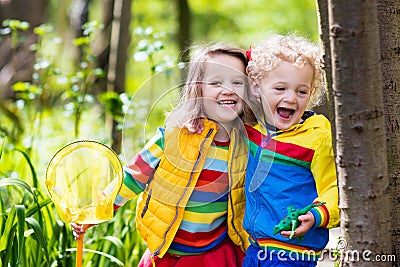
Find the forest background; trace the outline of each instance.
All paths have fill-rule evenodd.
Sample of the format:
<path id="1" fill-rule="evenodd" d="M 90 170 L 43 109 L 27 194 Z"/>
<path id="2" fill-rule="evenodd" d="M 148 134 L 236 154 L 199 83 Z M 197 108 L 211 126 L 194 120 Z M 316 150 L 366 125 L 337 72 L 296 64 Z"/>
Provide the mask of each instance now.
<path id="1" fill-rule="evenodd" d="M 389 28 L 394 22 L 399 23 L 400 6 L 396 1 L 353 1 L 347 6 L 340 1 L 318 1 L 322 18 L 318 19 L 317 4 L 314 0 L 279 1 L 191 0 L 163 1 L 127 0 L 68 0 L 64 1 L 46 0 L 0 0 L 0 218 L 0 266 L 72 266 L 75 258 L 75 244 L 70 227 L 59 219 L 44 186 L 46 167 L 51 158 L 62 146 L 79 139 L 96 140 L 113 148 L 125 164 L 163 122 L 165 112 L 170 111 L 176 102 L 183 76 L 181 63 L 188 60 L 188 48 L 193 45 L 221 41 L 247 48 L 258 43 L 272 33 L 297 33 L 318 42 L 323 28 L 318 22 L 328 18 L 328 2 L 338 10 L 329 11 L 345 24 L 351 24 L 355 31 L 347 31 L 335 24 L 331 24 L 330 32 L 321 35 L 326 51 L 330 38 L 343 47 L 348 39 L 359 41 L 350 55 L 340 57 L 342 50 L 332 47 L 334 74 L 336 63 L 347 62 L 335 71 L 341 79 L 340 70 L 345 70 L 355 82 L 370 82 L 365 88 L 382 88 L 395 93 L 397 77 L 386 81 L 384 86 L 369 80 L 381 70 L 368 45 L 376 54 L 379 44 L 364 40 L 357 27 L 370 29 L 368 38 L 376 37 L 378 17 L 393 40 L 397 40 L 399 27 Z M 342 224 L 350 248 L 374 246 L 377 250 L 387 253 L 391 251 L 388 241 L 389 206 L 395 211 L 398 204 L 397 189 L 388 190 L 388 177 L 387 162 L 398 163 L 398 159 L 387 160 L 382 132 L 375 130 L 379 137 L 369 135 L 369 140 L 375 140 L 376 155 L 369 158 L 382 160 L 368 172 L 359 172 L 365 166 L 363 155 L 355 158 L 347 149 L 357 154 L 359 145 L 347 145 L 347 138 L 338 139 L 338 161 L 339 175 L 344 177 L 341 187 L 345 201 L 341 208 L 345 215 Z M 131 201 L 117 212 L 113 220 L 90 230 L 85 238 L 84 266 L 136 266 L 145 246 L 135 230 L 135 201 Z M 358 88 L 348 81 L 337 89 L 334 97 L 332 88 L 328 88 L 327 101 L 319 110 L 335 122 L 335 115 L 348 114 L 354 121 L 349 127 L 359 135 L 365 126 L 358 121 L 376 119 L 365 115 L 372 113 L 382 120 L 382 94 L 367 96 L 374 101 L 372 111 L 347 111 L 342 108 L 358 108 L 363 101 L 354 90 L 340 92 L 340 88 Z M 398 93 L 389 98 L 397 103 L 393 110 L 384 110 L 395 116 L 386 126 L 374 124 L 375 129 L 386 129 L 391 133 L 389 155 L 395 155 L 398 150 Z M 396 189 L 398 164 L 393 164 L 389 169 L 391 183 Z M 378 4 L 388 4 L 388 9 L 381 8 L 388 16 L 371 15 L 368 11 L 376 9 Z M 327 60 L 328 87 L 334 85 L 329 56 Z M 394 226 L 391 233 L 394 248 L 399 247 L 398 232 Z M 333 97 L 339 101 L 341 96 L 347 96 L 347 105 L 338 104 L 334 113 Z M 373 220 L 367 214 L 373 211 L 382 215 Z M 381 197 L 387 192 L 396 203 Z M 351 184 L 370 186 L 366 191 Z M 366 204 L 365 198 L 369 208 L 358 208 L 357 203 Z M 392 58 L 398 59 L 396 44 Z M 338 134 L 343 137 L 339 118 Z M 348 179 L 354 175 L 365 180 Z M 365 73 L 360 71 L 365 67 L 370 67 Z M 335 80 L 338 86 L 344 80 Z M 361 190 L 367 194 L 364 199 Z M 347 234 L 354 233 L 357 238 Z M 368 56 L 362 53 L 368 50 Z"/>

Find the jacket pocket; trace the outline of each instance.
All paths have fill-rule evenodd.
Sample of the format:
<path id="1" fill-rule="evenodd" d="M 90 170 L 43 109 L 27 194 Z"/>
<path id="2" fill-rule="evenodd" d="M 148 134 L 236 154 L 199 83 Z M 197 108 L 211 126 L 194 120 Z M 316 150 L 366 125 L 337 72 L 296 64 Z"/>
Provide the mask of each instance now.
<path id="1" fill-rule="evenodd" d="M 141 215 L 142 219 L 144 217 L 148 209 L 150 200 L 152 195 L 152 190 L 151 188 L 146 199 L 144 207 L 142 212 Z"/>

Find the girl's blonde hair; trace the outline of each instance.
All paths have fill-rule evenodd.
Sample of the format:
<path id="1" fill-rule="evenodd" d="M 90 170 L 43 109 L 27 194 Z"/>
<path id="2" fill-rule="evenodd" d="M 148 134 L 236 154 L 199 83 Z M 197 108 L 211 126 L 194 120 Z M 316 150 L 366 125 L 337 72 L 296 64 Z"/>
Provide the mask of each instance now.
<path id="1" fill-rule="evenodd" d="M 198 46 L 194 48 L 189 66 L 187 78 L 185 83 L 181 91 L 181 96 L 178 107 L 181 106 L 185 106 L 185 121 L 195 123 L 203 116 L 202 91 L 202 84 L 204 81 L 205 70 L 207 61 L 214 56 L 221 55 L 228 55 L 237 58 L 243 62 L 244 68 L 246 68 L 248 62 L 246 54 L 244 50 L 237 47 L 220 43 L 206 46 Z M 244 108 L 241 117 L 244 121 L 253 125 L 256 120 L 247 102 L 249 95 L 249 83 L 246 78 L 246 86 L 245 95 L 243 100 L 244 104 Z"/>
<path id="2" fill-rule="evenodd" d="M 314 106 L 318 105 L 322 101 L 324 91 L 322 87 L 323 85 L 323 73 L 322 54 L 320 48 L 305 38 L 300 36 L 292 35 L 285 36 L 281 35 L 272 35 L 271 37 L 265 40 L 259 45 L 251 49 L 251 59 L 250 59 L 246 70 L 249 78 L 253 83 L 257 83 L 263 78 L 267 77 L 268 73 L 276 67 L 282 60 L 291 63 L 298 68 L 302 68 L 306 65 L 310 65 L 313 69 L 312 94 L 310 105 Z"/>

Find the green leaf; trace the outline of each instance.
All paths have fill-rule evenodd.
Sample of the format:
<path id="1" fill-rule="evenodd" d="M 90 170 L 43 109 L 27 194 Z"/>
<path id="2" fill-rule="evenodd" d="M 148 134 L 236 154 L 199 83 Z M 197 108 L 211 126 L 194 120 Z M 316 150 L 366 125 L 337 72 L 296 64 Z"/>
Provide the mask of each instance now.
<path id="1" fill-rule="evenodd" d="M 30 83 L 26 82 L 16 82 L 16 83 L 12 85 L 13 90 L 19 92 L 23 92 L 28 91 L 31 85 Z"/>
<path id="2" fill-rule="evenodd" d="M 91 42 L 90 41 L 88 37 L 77 37 L 79 38 L 75 38 L 73 42 L 74 45 L 77 46 L 87 45 Z"/>
<path id="3" fill-rule="evenodd" d="M 33 32 L 39 36 L 42 37 L 47 33 L 53 32 L 54 28 L 52 24 L 43 24 L 38 26 L 33 29 Z"/>
<path id="4" fill-rule="evenodd" d="M 26 213 L 25 216 L 28 217 L 32 216 L 34 213 L 39 212 L 41 208 L 48 205 L 49 204 L 53 203 L 53 202 L 50 198 L 46 198 L 46 199 L 39 201 L 38 205 L 33 205 L 26 209 Z"/>
<path id="5" fill-rule="evenodd" d="M 14 206 L 13 206 L 10 211 L 7 218 L 5 227 L 0 240 L 0 253 L 8 248 L 11 249 L 11 248 L 8 243 L 11 241 L 12 242 L 15 230 L 14 223 L 16 216 L 16 211 Z"/>
<path id="6" fill-rule="evenodd" d="M 7 136 L 6 138 L 5 136 L 0 147 L 0 161 L 1 159 L 4 147 L 6 140 Z"/>
<path id="7" fill-rule="evenodd" d="M 30 24 L 28 22 L 24 21 L 10 19 L 8 20 L 4 20 L 3 22 L 3 26 L 8 27 L 13 31 L 18 30 L 27 31 L 25 30 L 29 29 Z"/>
<path id="8" fill-rule="evenodd" d="M 106 257 L 120 266 L 124 266 L 124 263 L 117 258 L 113 256 L 103 252 L 95 250 L 88 249 L 84 249 L 85 252 L 89 252 L 93 253 Z M 77 250 L 76 248 L 70 248 L 72 249 L 67 249 L 67 251 L 73 252 Z"/>
<path id="9" fill-rule="evenodd" d="M 39 210 L 39 203 L 38 199 L 36 195 L 33 191 L 31 187 L 25 182 L 21 180 L 13 178 L 7 178 L 0 180 L 0 187 L 12 185 L 15 186 L 19 186 L 23 188 L 29 192 L 33 196 L 34 202 L 38 208 Z M 41 225 L 43 224 L 43 220 L 42 215 L 39 211 L 38 216 L 39 214 L 39 221 Z"/>
<path id="10" fill-rule="evenodd" d="M 18 149 L 14 149 L 17 151 L 21 153 L 27 162 L 28 164 L 32 175 L 33 185 L 34 188 L 38 188 L 38 180 L 36 171 L 28 154 L 22 150 Z"/>
<path id="11" fill-rule="evenodd" d="M 18 220 L 17 226 L 18 226 L 17 230 L 18 234 L 18 255 L 17 262 L 19 262 L 25 246 L 24 245 L 24 236 L 25 216 L 25 206 L 23 205 L 15 205 L 16 212 Z"/>
<path id="12" fill-rule="evenodd" d="M 42 247 L 43 249 L 48 262 L 50 262 L 50 258 L 47 245 L 47 242 L 42 230 L 42 229 L 39 224 L 33 217 L 30 217 L 25 219 L 26 223 L 27 222 L 31 229 L 33 229 L 37 239 L 39 243 Z"/>

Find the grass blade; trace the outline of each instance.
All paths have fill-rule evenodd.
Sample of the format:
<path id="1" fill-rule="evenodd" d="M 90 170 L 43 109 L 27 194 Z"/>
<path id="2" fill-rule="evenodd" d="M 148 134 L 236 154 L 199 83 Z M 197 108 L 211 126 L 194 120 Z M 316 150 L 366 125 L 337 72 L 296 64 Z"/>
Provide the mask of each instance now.
<path id="1" fill-rule="evenodd" d="M 38 188 L 38 181 L 37 174 L 28 154 L 22 150 L 18 149 L 14 149 L 17 151 L 21 153 L 26 160 L 29 166 L 32 176 L 33 186 L 34 188 Z"/>
<path id="2" fill-rule="evenodd" d="M 21 262 L 20 261 L 20 258 L 23 252 L 24 246 L 24 237 L 25 217 L 25 206 L 21 205 L 15 205 L 16 215 L 17 213 L 18 225 L 17 229 L 18 237 L 18 244 L 17 263 Z"/>
<path id="3" fill-rule="evenodd" d="M 47 245 L 47 242 L 42 230 L 42 229 L 39 224 L 34 218 L 30 217 L 29 217 L 24 220 L 27 222 L 31 229 L 33 229 L 36 236 L 37 240 L 44 250 L 46 258 L 48 263 L 50 262 L 50 258 Z"/>

